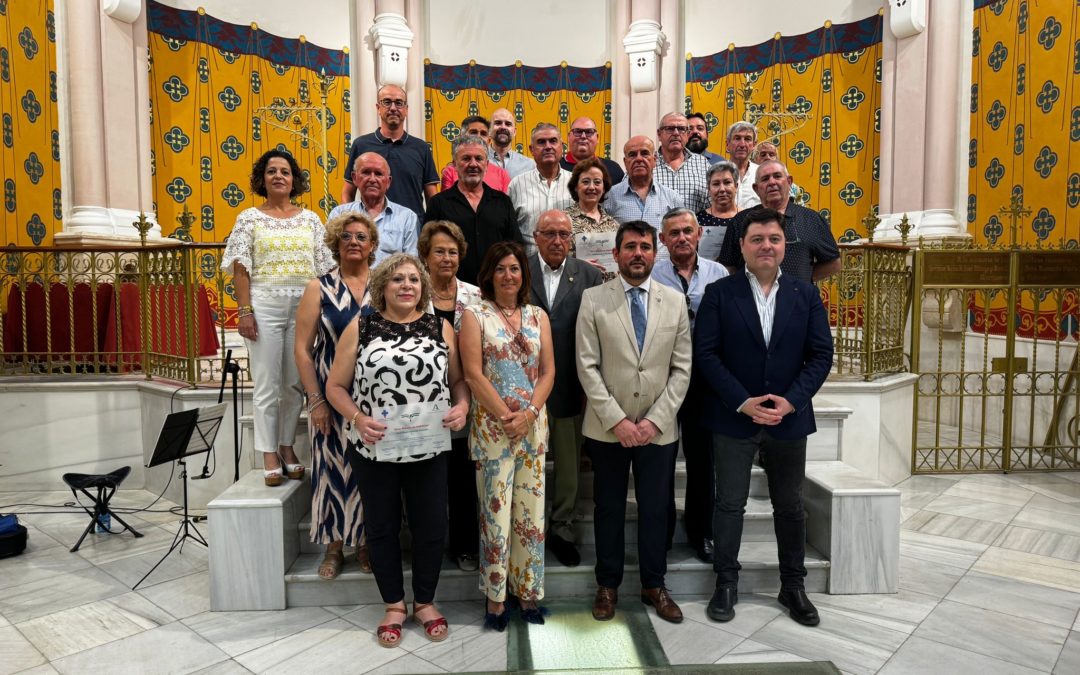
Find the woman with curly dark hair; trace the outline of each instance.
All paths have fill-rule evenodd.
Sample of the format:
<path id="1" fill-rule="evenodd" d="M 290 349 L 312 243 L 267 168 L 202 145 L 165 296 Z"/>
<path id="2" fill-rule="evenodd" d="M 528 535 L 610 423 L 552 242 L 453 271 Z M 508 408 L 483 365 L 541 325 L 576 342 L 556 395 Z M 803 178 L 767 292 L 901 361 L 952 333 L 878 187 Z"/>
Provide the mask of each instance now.
<path id="1" fill-rule="evenodd" d="M 245 339 L 253 381 L 254 449 L 262 454 L 265 484 L 273 487 L 282 483 L 285 477 L 303 479 L 304 469 L 293 449 L 302 400 L 302 389 L 294 358 L 295 318 L 300 299 L 309 280 L 327 273 L 334 265 L 332 254 L 324 242 L 324 226 L 316 214 L 293 204 L 291 199 L 308 190 L 308 182 L 292 155 L 279 149 L 272 149 L 263 154 L 254 165 L 251 177 L 251 190 L 265 199 L 259 206 L 246 209 L 240 213 L 228 238 L 221 268 L 233 274 L 240 335 Z"/>

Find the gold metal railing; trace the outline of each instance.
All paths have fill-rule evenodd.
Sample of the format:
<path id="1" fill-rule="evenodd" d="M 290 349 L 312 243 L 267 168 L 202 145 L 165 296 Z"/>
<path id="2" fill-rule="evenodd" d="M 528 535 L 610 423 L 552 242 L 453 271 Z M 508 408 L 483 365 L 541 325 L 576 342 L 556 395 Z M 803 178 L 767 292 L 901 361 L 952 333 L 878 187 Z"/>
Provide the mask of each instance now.
<path id="1" fill-rule="evenodd" d="M 3 332 L 0 375 L 144 374 L 147 378 L 160 377 L 196 385 L 213 383 L 221 377 L 220 345 L 224 345 L 227 317 L 236 310 L 224 308 L 233 279 L 219 268 L 225 245 L 176 242 L 158 245 L 99 247 L 11 247 L 0 250 L 0 315 Z M 247 372 L 245 360 L 241 360 L 242 372 Z"/>
<path id="2" fill-rule="evenodd" d="M 905 344 L 911 300 L 912 270 L 909 262 L 909 249 L 905 246 L 868 243 L 840 245 L 842 269 L 839 273 L 820 282 L 819 287 L 834 335 L 834 363 L 832 377 L 870 380 L 886 374 L 906 371 Z"/>

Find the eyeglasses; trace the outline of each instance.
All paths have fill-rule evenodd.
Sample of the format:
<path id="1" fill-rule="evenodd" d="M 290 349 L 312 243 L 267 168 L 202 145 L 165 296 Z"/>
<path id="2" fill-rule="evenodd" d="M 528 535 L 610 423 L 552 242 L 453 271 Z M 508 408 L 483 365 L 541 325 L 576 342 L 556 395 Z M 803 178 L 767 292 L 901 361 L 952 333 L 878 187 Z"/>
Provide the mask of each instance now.
<path id="1" fill-rule="evenodd" d="M 679 126 L 669 125 L 658 128 L 662 131 L 673 134 L 684 134 L 688 132 L 688 127 L 684 126 Z"/>
<path id="2" fill-rule="evenodd" d="M 587 138 L 595 136 L 597 133 L 597 129 L 571 129 L 570 134 L 574 136 Z"/>
<path id="3" fill-rule="evenodd" d="M 355 234 L 348 232 L 342 232 L 340 235 L 340 240 L 346 242 L 355 241 L 358 243 L 364 243 L 370 239 L 366 234 L 360 233 Z"/>
<path id="4" fill-rule="evenodd" d="M 400 99 L 382 99 L 378 101 L 379 105 L 383 107 L 388 109 L 392 107 L 403 108 L 407 107 L 407 101 Z"/>
<path id="5" fill-rule="evenodd" d="M 573 236 L 571 232 L 561 231 L 538 231 L 535 233 L 549 240 L 553 240 L 557 238 L 562 241 L 568 241 Z"/>

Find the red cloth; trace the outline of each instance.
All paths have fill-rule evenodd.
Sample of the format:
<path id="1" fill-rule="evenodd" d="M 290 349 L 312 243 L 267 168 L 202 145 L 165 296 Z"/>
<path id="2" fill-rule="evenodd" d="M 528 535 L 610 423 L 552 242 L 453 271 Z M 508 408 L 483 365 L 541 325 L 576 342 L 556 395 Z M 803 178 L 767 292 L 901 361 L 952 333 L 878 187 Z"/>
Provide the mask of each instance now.
<path id="1" fill-rule="evenodd" d="M 150 333 L 151 339 L 150 351 L 175 356 L 187 356 L 187 331 L 184 319 L 182 288 L 174 286 L 152 286 L 149 290 Z M 138 285 L 134 283 L 122 283 L 120 294 L 120 341 L 117 340 L 115 321 L 109 323 L 104 345 L 106 351 L 114 353 L 118 351 L 125 355 L 122 359 L 124 363 L 138 364 L 142 349 L 140 338 L 141 308 Z M 214 318 L 206 289 L 200 286 L 196 291 L 198 302 L 195 315 L 196 325 L 197 355 L 204 356 L 218 354 L 219 344 Z"/>
<path id="2" fill-rule="evenodd" d="M 67 287 L 59 283 L 50 284 L 47 303 L 43 285 L 35 282 L 27 285 L 25 292 L 25 336 L 23 323 L 24 311 L 24 295 L 17 285 L 11 286 L 8 296 L 8 312 L 4 315 L 3 340 L 5 353 L 25 352 L 37 359 L 50 353 L 59 358 L 70 358 L 73 352 L 78 361 L 94 360 L 93 353 L 102 351 L 109 322 L 114 315 L 113 288 L 111 284 L 99 284 L 95 292 L 88 283 L 77 283 L 70 292 Z"/>

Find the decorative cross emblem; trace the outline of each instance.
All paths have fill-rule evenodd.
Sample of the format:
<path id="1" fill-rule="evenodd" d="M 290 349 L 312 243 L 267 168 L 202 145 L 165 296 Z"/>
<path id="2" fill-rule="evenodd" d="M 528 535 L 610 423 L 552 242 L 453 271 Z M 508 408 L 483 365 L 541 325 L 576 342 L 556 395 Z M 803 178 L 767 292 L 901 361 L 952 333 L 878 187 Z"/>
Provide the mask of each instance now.
<path id="1" fill-rule="evenodd" d="M 1009 207 L 1001 207 L 998 212 L 1001 216 L 1010 218 L 1010 246 L 1013 248 L 1018 248 L 1018 233 L 1021 220 L 1031 215 L 1031 209 L 1023 207 L 1023 198 L 1021 194 L 1015 194 L 1011 197 Z"/>
<path id="2" fill-rule="evenodd" d="M 398 52 L 395 51 L 390 53 L 390 57 L 389 57 L 391 61 L 396 62 L 400 60 L 400 56 Z"/>
<path id="3" fill-rule="evenodd" d="M 644 67 L 646 64 L 646 60 L 644 57 L 640 57 L 637 61 L 637 66 L 640 67 Z"/>

